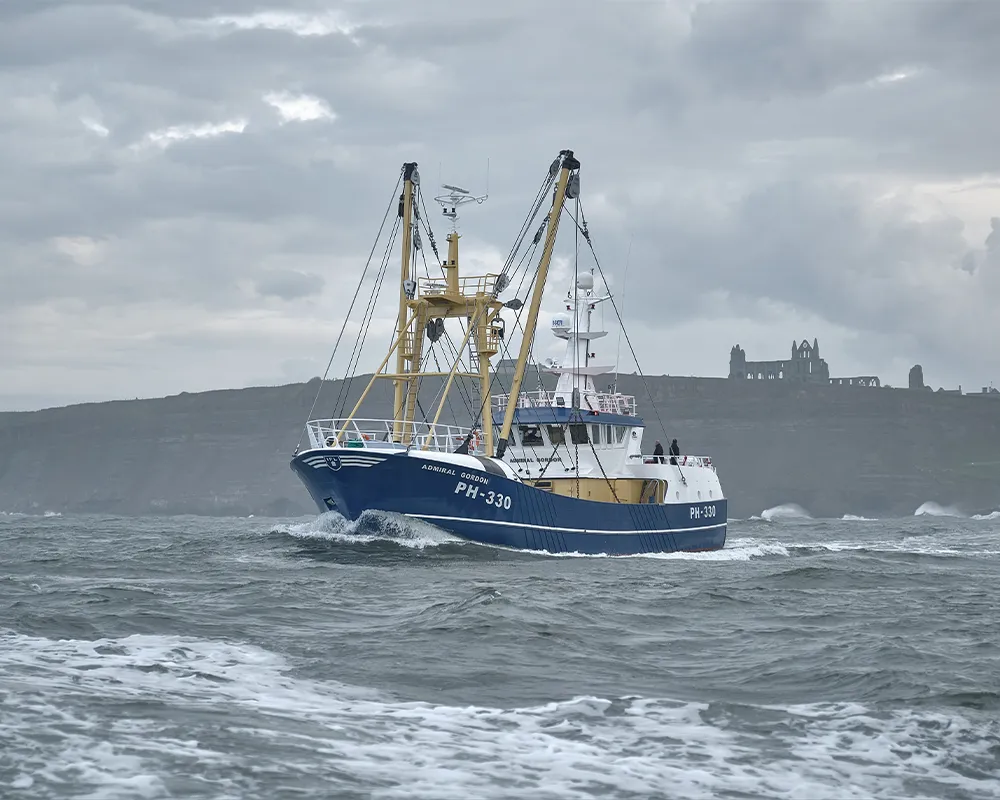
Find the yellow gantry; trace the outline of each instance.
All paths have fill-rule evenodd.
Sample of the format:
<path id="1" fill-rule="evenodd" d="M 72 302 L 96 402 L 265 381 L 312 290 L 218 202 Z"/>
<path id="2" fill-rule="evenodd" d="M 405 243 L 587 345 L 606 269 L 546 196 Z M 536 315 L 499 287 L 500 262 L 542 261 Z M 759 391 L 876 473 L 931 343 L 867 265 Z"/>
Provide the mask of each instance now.
<path id="1" fill-rule="evenodd" d="M 456 229 L 447 236 L 448 254 L 442 265 L 444 280 L 411 278 L 416 188 L 420 181 L 416 162 L 403 164 L 403 191 L 399 201 L 403 232 L 399 300 L 395 339 L 378 371 L 373 376 L 341 429 L 353 418 L 377 378 L 390 379 L 394 382 L 393 441 L 408 445 L 412 443 L 413 423 L 420 377 L 428 375 L 447 376 L 446 384 L 431 425 L 437 424 L 455 376 L 478 377 L 480 382 L 480 415 L 482 422 L 482 439 L 486 454 L 494 455 L 493 421 L 490 400 L 490 359 L 499 352 L 503 337 L 503 323 L 499 316 L 504 303 L 496 299 L 498 274 L 461 277 L 459 258 L 459 235 Z M 516 397 L 521 385 L 535 329 L 543 291 L 570 176 L 580 166 L 571 151 L 563 151 L 561 167 L 548 220 L 548 228 L 529 311 L 509 397 Z M 420 368 L 428 323 L 450 318 L 464 318 L 466 326 L 465 337 L 449 372 L 422 372 Z M 470 342 L 478 358 L 478 372 L 458 371 L 459 362 Z M 509 401 L 500 436 L 501 441 L 509 436 L 516 402 Z M 394 351 L 396 355 L 396 370 L 390 373 L 383 373 Z M 429 447 L 432 436 L 423 445 Z"/>
<path id="2" fill-rule="evenodd" d="M 537 319 L 563 207 L 566 199 L 567 186 L 572 172 L 579 169 L 580 163 L 574 157 L 572 151 L 562 151 L 563 158 L 551 208 L 548 217 L 548 224 L 543 251 L 539 264 L 531 301 L 528 308 L 528 316 L 524 326 L 525 333 L 521 345 L 508 397 L 504 418 L 499 437 L 501 442 L 506 441 L 509 436 L 520 390 L 537 323 Z"/>

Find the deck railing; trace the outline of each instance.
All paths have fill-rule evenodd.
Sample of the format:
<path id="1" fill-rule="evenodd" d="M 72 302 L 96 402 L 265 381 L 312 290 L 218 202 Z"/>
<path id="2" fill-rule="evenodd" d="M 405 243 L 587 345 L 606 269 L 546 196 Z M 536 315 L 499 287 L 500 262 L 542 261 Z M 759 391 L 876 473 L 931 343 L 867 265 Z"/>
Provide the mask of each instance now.
<path id="1" fill-rule="evenodd" d="M 498 276 L 494 273 L 480 276 L 458 276 L 458 291 L 461 296 L 472 297 L 478 294 L 493 294 Z M 443 276 L 417 278 L 419 296 L 437 296 L 444 295 L 447 291 L 447 279 Z"/>
<path id="2" fill-rule="evenodd" d="M 308 421 L 305 425 L 311 448 L 330 447 L 336 440 L 339 447 L 405 450 L 409 444 L 415 449 L 423 449 L 426 443 L 428 450 L 439 452 L 454 452 L 465 440 L 470 431 L 468 427 L 420 422 L 403 423 L 388 419 L 329 419 Z M 469 454 L 484 452 L 481 432 L 476 429 L 469 446 Z"/>
<path id="3" fill-rule="evenodd" d="M 593 410 L 601 412 L 632 416 L 636 415 L 636 397 L 621 394 L 596 392 L 597 393 L 582 393 L 581 398 L 581 410 L 586 411 Z M 535 392 L 523 392 L 518 395 L 516 408 L 568 408 L 569 406 L 562 394 L 540 390 Z M 502 394 L 491 397 L 496 412 L 503 413 L 510 401 L 510 394 Z"/>
<path id="4" fill-rule="evenodd" d="M 666 464 L 671 464 L 671 458 L 676 459 L 676 466 L 701 467 L 715 469 L 710 457 L 706 456 L 688 455 L 684 455 L 672 456 L 668 453 L 663 455 L 643 454 L 631 454 L 628 458 L 634 462 L 637 461 L 644 464 L 655 464 L 659 462 Z"/>

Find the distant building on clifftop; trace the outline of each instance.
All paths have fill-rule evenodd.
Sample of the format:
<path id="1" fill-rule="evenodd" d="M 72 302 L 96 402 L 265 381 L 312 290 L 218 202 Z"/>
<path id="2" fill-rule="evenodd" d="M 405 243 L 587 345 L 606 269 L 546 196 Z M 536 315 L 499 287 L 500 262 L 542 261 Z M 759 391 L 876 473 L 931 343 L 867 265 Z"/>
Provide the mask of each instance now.
<path id="1" fill-rule="evenodd" d="M 852 385 L 870 387 L 878 387 L 882 384 L 877 376 L 863 376 L 847 378 L 831 378 L 827 362 L 820 357 L 818 341 L 815 337 L 811 346 L 806 339 L 799 343 L 793 341 L 790 360 L 768 361 L 747 361 L 745 352 L 737 343 L 731 351 L 729 379 L 741 380 L 779 381 L 793 383 Z"/>
<path id="2" fill-rule="evenodd" d="M 916 364 L 909 370 L 908 389 L 915 390 L 932 391 L 932 388 L 924 383 L 922 365 Z M 936 391 L 939 393 L 963 395 L 961 384 L 957 389 L 945 389 L 941 387 Z M 987 394 L 987 387 L 983 387 L 982 394 Z"/>

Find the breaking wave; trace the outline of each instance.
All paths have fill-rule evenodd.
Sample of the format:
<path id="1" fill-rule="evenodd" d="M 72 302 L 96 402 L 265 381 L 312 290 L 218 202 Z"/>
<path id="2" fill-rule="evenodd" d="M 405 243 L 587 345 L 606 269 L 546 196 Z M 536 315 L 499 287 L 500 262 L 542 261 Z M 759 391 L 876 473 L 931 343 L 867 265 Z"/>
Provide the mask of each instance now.
<path id="1" fill-rule="evenodd" d="M 61 512 L 46 510 L 40 514 L 34 513 L 14 512 L 0 511 L 0 518 L 6 517 L 9 518 L 57 518 L 63 516 Z"/>
<path id="2" fill-rule="evenodd" d="M 932 501 L 928 501 L 919 506 L 914 513 L 914 516 L 953 517 L 957 517 L 961 518 L 967 516 L 953 506 L 944 506 Z"/>
<path id="3" fill-rule="evenodd" d="M 1000 549 L 985 547 L 975 543 L 964 543 L 960 546 L 956 546 L 954 540 L 920 536 L 911 536 L 899 540 L 887 539 L 879 539 L 856 541 L 833 541 L 790 543 L 786 545 L 792 552 L 805 553 L 830 552 L 834 553 L 845 552 L 875 553 L 943 557 L 963 557 L 967 558 L 994 557 L 1000 555 Z"/>
<path id="4" fill-rule="evenodd" d="M 977 514 L 967 515 L 955 506 L 943 506 L 933 501 L 929 501 L 924 503 L 914 512 L 914 516 L 951 517 L 983 521 L 995 520 L 1000 519 L 1000 510 L 996 510 L 983 514 Z"/>
<path id="5" fill-rule="evenodd" d="M 352 544 L 367 544 L 383 541 L 391 542 L 403 547 L 421 549 L 448 544 L 465 544 L 464 540 L 430 524 L 391 513 L 366 511 L 354 523 L 335 512 L 327 512 L 310 521 L 298 524 L 274 526 L 271 532 L 285 534 L 296 538 L 335 541 Z"/>
<path id="6" fill-rule="evenodd" d="M 660 796 L 668 785 L 672 797 L 770 796 L 851 799 L 883 797 L 994 797 L 1000 729 L 995 720 L 963 709 L 877 708 L 852 702 L 777 705 L 689 702 L 669 698 L 577 696 L 540 705 L 507 708 L 404 701 L 370 689 L 296 675 L 293 662 L 260 646 L 173 636 L 142 635 L 94 640 L 61 640 L 0 634 L 0 678 L 12 691 L 0 722 L 0 734 L 12 767 L 7 785 L 38 797 L 61 795 L 69 785 L 91 797 L 207 797 L 342 796 L 361 791 L 379 798 L 547 797 L 558 800 L 620 794 L 638 797 Z M 240 720 L 221 741 L 216 730 L 220 713 Z M 270 781 L 266 792 L 258 781 L 263 775 Z"/>
<path id="7" fill-rule="evenodd" d="M 754 516 L 749 519 L 753 520 L 776 521 L 780 520 L 797 519 L 802 519 L 807 520 L 812 518 L 810 514 L 800 506 L 793 503 L 779 505 L 766 509 L 758 516 Z"/>
<path id="8" fill-rule="evenodd" d="M 645 553 L 630 555 L 587 554 L 574 552 L 552 553 L 545 551 L 526 551 L 556 558 L 648 559 L 706 562 L 725 562 L 744 561 L 771 556 L 787 556 L 788 552 L 783 544 L 765 541 L 749 537 L 735 538 L 729 537 L 723 550 L 700 552 Z"/>

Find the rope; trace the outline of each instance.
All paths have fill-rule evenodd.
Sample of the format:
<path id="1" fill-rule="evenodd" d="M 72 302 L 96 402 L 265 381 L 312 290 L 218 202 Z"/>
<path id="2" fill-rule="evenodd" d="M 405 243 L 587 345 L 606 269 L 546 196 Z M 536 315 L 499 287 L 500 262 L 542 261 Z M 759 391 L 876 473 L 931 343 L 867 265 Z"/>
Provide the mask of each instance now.
<path id="1" fill-rule="evenodd" d="M 363 315 L 359 335 L 354 344 L 346 373 L 346 380 L 342 382 L 335 406 L 334 417 L 343 413 L 356 373 L 365 341 L 388 266 L 389 254 L 398 234 L 400 221 L 397 216 L 376 281 L 374 290 Z M 546 176 L 541 182 L 535 200 L 522 225 L 500 273 L 502 278 L 507 278 L 513 266 L 515 274 L 520 271 L 526 259 L 534 255 L 545 222 L 535 236 L 534 246 L 515 265 L 515 260 L 523 245 L 528 232 L 535 221 L 550 189 L 554 184 L 560 163 L 561 155 L 551 165 Z M 320 385 L 320 391 L 327 378 L 350 316 L 355 304 L 389 215 L 397 203 L 396 199 L 402 177 L 402 172 L 394 188 L 392 197 L 381 224 L 362 277 L 357 287 L 334 350 Z M 418 228 L 423 227 L 442 273 L 444 272 L 434 235 L 427 219 L 427 210 L 422 191 L 418 188 L 418 202 L 423 214 L 417 213 Z M 460 393 L 474 424 L 480 425 L 483 413 L 483 405 L 474 413 L 474 404 L 464 381 L 459 381 Z M 447 334 L 446 339 L 458 361 L 461 357 Z M 424 264 L 425 274 L 429 275 L 424 249 L 420 247 L 421 257 Z M 311 418 L 319 399 L 319 390 L 308 413 Z M 520 327 L 521 307 L 514 322 Z M 505 340 L 503 352 L 509 356 L 509 348 Z M 494 301 L 500 292 L 495 288 L 492 294 Z M 490 396 L 483 397 L 483 403 L 490 402 Z M 521 285 L 528 273 L 527 269 L 521 279 Z M 449 399 L 449 407 L 454 415 L 454 409 Z M 418 406 L 423 414 L 422 407 L 418 400 Z M 479 316 L 472 323 L 478 324 Z"/>
<path id="2" fill-rule="evenodd" d="M 466 385 L 464 378 L 457 378 L 458 382 L 458 391 L 471 419 L 475 416 L 473 409 L 475 404 L 471 397 L 471 393 Z M 450 334 L 445 329 L 444 336 L 444 342 L 450 350 L 454 360 L 460 360 L 460 356 Z M 444 381 L 435 396 L 435 400 L 444 389 Z M 435 355 L 436 364 L 439 372 L 442 371 Z M 464 324 L 460 323 L 464 335 Z M 449 408 L 452 408 L 451 404 L 449 396 Z M 460 363 L 460 367 L 465 366 Z M 454 417 L 453 409 L 452 413 Z"/>
<path id="3" fill-rule="evenodd" d="M 383 260 L 372 295 L 368 302 L 362 324 L 359 337 L 356 341 L 349 364 L 349 379 L 342 384 L 334 415 L 336 417 L 343 413 L 356 372 L 367 333 L 388 267 L 389 253 L 395 241 L 400 225 L 398 216 L 394 225 L 392 234 L 387 245 Z"/>
<path id="4" fill-rule="evenodd" d="M 387 268 L 387 255 L 386 255 L 376 279 L 372 295 L 369 299 L 362 320 L 359 332 L 359 336 L 355 341 L 345 378 L 345 382 L 341 384 L 341 388 L 333 412 L 335 418 L 343 413 L 356 372 L 367 333 L 374 311 L 375 301 L 380 292 L 381 287 Z M 393 234 L 387 247 L 387 252 L 394 241 L 398 225 L 394 229 Z"/>
<path id="5" fill-rule="evenodd" d="M 610 292 L 609 297 L 618 319 L 627 344 L 636 364 L 637 370 L 650 401 L 652 407 L 662 430 L 666 430 L 643 373 L 639 364 L 638 359 L 633 347 L 613 296 Z M 584 212 L 580 203 L 580 214 L 582 222 L 582 227 L 574 221 L 587 242 L 602 280 L 607 286 L 607 281 L 605 277 L 591 240 Z"/>
<path id="6" fill-rule="evenodd" d="M 549 191 L 554 184 L 558 172 L 559 158 L 557 158 L 550 167 L 548 174 L 542 182 L 531 209 L 523 222 L 514 245 L 508 255 L 500 276 L 507 277 L 530 229 L 538 215 Z M 524 254 L 514 269 L 514 274 L 520 271 L 521 267 L 536 250 L 547 221 L 547 217 L 534 237 L 532 249 Z M 486 404 L 492 399 L 489 392 L 482 398 L 477 412 L 473 413 L 470 396 L 470 404 L 468 409 L 473 417 L 473 426 L 480 426 Z M 520 317 L 527 305 L 523 305 L 515 314 L 515 325 L 520 326 L 523 332 L 523 328 L 520 324 Z M 509 357 L 509 344 L 505 338 L 501 353 Z M 494 372 L 490 381 L 490 390 L 499 379 Z M 518 287 L 518 292 L 528 273 L 526 269 Z M 491 297 L 495 300 L 499 292 L 495 287 Z M 529 287 L 529 292 L 534 283 L 534 277 Z M 478 325 L 478 317 L 473 323 Z M 537 278 L 537 266 L 534 276 Z M 456 360 L 461 357 L 456 353 Z M 465 333 L 464 323 L 461 327 Z"/>
<path id="7" fill-rule="evenodd" d="M 578 443 L 574 441 L 575 465 L 576 491 L 576 498 L 579 499 L 580 495 L 580 487 L 579 464 L 579 447 Z"/>
<path id="8" fill-rule="evenodd" d="M 444 274 L 444 267 L 441 261 L 434 235 L 430 226 L 428 214 L 424 200 L 422 190 L 418 195 L 420 206 L 423 210 L 424 214 L 423 218 L 418 215 L 418 221 L 423 223 L 426 232 L 433 252 L 443 276 Z"/>
<path id="9" fill-rule="evenodd" d="M 609 487 L 616 503 L 621 503 L 621 502 L 617 495 L 614 487 L 607 475 L 599 458 L 592 440 L 588 435 L 588 440 L 589 444 L 603 476 Z"/>
<path id="10" fill-rule="evenodd" d="M 622 306 L 624 309 L 625 289 L 632 245 L 633 235 L 630 239 L 625 265 L 622 283 Z M 620 356 L 620 347 L 622 326 L 620 326 L 618 341 L 616 347 L 616 356 L 614 381 L 613 385 L 616 392 L 617 390 Z M 603 321 L 603 309 L 604 307 L 602 303 L 602 323 Z"/>
<path id="11" fill-rule="evenodd" d="M 396 194 L 403 176 L 401 172 L 395 186 L 375 240 L 354 294 L 326 368 L 307 416 L 307 421 L 311 419 L 319 399 L 320 394 L 328 376 L 350 317 L 371 263 L 378 241 L 381 236 L 386 222 L 396 202 Z M 297 454 L 302 442 L 303 430 L 300 434 L 295 450 Z"/>
<path id="12" fill-rule="evenodd" d="M 553 447 L 553 451 L 535 480 L 540 480 L 544 475 L 550 465 L 556 458 L 560 444 L 558 443 Z M 565 442 L 565 435 L 567 431 L 567 424 L 564 423 L 561 427 L 563 434 L 563 439 L 562 446 L 566 447 L 568 455 L 570 455 L 568 446 Z M 565 470 L 565 465 L 560 458 L 559 460 L 561 465 Z"/>

